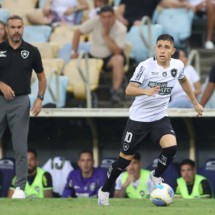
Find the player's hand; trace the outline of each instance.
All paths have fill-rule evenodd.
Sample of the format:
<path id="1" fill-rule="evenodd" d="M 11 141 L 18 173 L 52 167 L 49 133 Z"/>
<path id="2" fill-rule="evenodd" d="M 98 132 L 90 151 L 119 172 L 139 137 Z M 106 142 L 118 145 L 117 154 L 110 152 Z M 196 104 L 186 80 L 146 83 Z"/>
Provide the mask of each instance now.
<path id="1" fill-rule="evenodd" d="M 160 86 L 157 86 L 149 89 L 145 89 L 145 90 L 144 94 L 149 96 L 153 96 L 159 92 L 160 90 Z"/>
<path id="2" fill-rule="evenodd" d="M 33 106 L 31 110 L 32 110 L 33 117 L 34 116 L 38 116 L 39 112 L 40 113 L 42 106 L 42 100 L 38 98 L 35 100 L 35 101 Z"/>
<path id="3" fill-rule="evenodd" d="M 196 117 L 202 116 L 204 108 L 202 106 L 202 104 L 201 106 L 198 102 L 196 105 L 194 105 L 195 110 L 197 113 Z"/>
<path id="4" fill-rule="evenodd" d="M 10 86 L 4 83 L 5 82 L 0 82 L 0 89 L 4 96 L 6 100 L 11 100 L 15 97 L 15 93 Z"/>

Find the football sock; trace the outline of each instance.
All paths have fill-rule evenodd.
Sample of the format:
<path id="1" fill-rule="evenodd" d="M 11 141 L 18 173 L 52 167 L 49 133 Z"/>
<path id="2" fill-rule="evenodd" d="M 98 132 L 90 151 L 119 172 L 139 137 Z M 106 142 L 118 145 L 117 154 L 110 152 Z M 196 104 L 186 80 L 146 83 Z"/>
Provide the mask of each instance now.
<path id="1" fill-rule="evenodd" d="M 176 155 L 177 150 L 177 146 L 170 146 L 172 147 L 163 148 L 161 154 L 159 155 L 157 167 L 156 166 L 154 176 L 156 177 L 160 177 L 168 166 L 172 161 Z"/>
<path id="2" fill-rule="evenodd" d="M 111 189 L 115 182 L 117 178 L 124 170 L 130 163 L 132 161 L 128 160 L 127 160 L 121 157 L 119 157 L 117 161 L 115 161 L 109 169 L 107 173 L 107 177 L 105 182 L 102 188 L 102 191 L 105 192 L 110 192 Z"/>

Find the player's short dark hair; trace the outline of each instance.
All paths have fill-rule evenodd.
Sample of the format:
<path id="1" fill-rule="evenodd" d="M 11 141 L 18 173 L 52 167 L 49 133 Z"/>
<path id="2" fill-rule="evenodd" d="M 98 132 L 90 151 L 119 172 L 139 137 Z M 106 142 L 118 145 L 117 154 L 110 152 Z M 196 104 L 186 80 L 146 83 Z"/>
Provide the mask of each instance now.
<path id="1" fill-rule="evenodd" d="M 179 59 L 180 53 L 179 49 L 178 51 L 177 49 L 172 56 L 172 58 L 177 59 Z"/>
<path id="2" fill-rule="evenodd" d="M 106 12 L 110 12 L 114 14 L 114 10 L 112 6 L 108 5 L 103 5 L 105 6 L 102 6 L 98 12 L 98 14 L 100 14 Z"/>
<path id="3" fill-rule="evenodd" d="M 19 20 L 23 22 L 23 20 L 21 16 L 17 15 L 12 15 L 8 17 L 7 20 L 6 25 L 8 25 L 8 22 L 11 20 Z"/>
<path id="4" fill-rule="evenodd" d="M 38 155 L 36 150 L 34 149 L 28 149 L 28 153 L 32 153 L 35 157 L 37 160 Z"/>
<path id="5" fill-rule="evenodd" d="M 140 161 L 141 160 L 141 156 L 139 152 L 136 152 L 133 159 Z"/>
<path id="6" fill-rule="evenodd" d="M 190 159 L 184 159 L 180 164 L 180 168 L 184 165 L 189 165 L 193 168 L 197 167 L 196 166 L 194 161 Z"/>
<path id="7" fill-rule="evenodd" d="M 92 150 L 87 149 L 83 149 L 85 150 L 80 151 L 79 155 L 79 159 L 80 157 L 83 153 L 87 153 L 91 155 L 91 156 L 93 160 L 93 154 Z"/>
<path id="8" fill-rule="evenodd" d="M 173 36 L 172 36 L 169 34 L 160 34 L 162 35 L 158 36 L 158 39 L 157 37 L 156 43 L 161 40 L 166 40 L 172 42 L 174 45 L 174 40 Z"/>

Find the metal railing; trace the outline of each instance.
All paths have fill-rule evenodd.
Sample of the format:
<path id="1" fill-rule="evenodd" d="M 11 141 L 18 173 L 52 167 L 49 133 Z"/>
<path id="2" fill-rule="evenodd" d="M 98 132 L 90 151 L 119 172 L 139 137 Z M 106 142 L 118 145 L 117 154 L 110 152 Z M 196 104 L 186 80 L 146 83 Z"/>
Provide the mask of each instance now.
<path id="1" fill-rule="evenodd" d="M 196 50 L 191 50 L 191 52 L 189 54 L 188 58 L 187 65 L 193 65 L 198 73 L 200 75 L 201 75 L 200 60 L 200 56 L 198 51 Z M 194 60 L 194 65 L 193 63 Z"/>

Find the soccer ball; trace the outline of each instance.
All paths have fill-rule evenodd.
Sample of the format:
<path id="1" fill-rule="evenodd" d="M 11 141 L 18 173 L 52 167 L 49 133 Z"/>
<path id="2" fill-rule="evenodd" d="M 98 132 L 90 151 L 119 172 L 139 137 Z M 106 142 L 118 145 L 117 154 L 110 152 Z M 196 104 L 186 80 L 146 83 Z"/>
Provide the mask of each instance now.
<path id="1" fill-rule="evenodd" d="M 172 203 L 174 196 L 174 192 L 172 188 L 167 184 L 166 183 L 162 183 L 160 184 L 156 184 L 154 189 L 150 194 L 150 199 L 154 205 L 159 206 L 167 206 Z"/>

